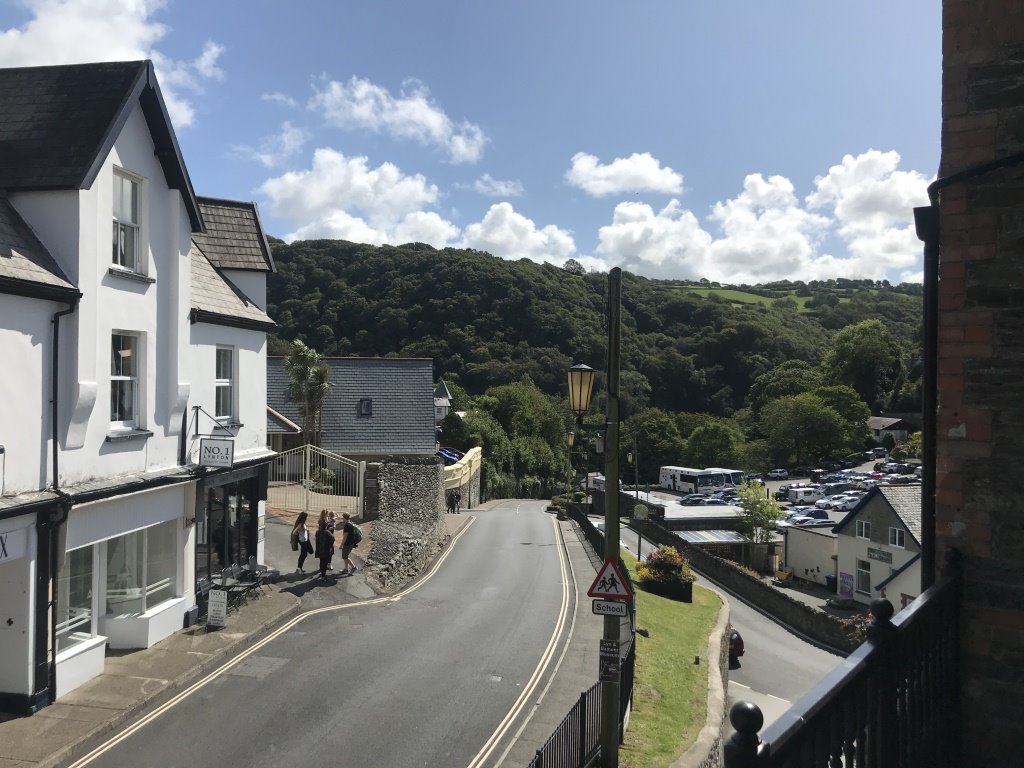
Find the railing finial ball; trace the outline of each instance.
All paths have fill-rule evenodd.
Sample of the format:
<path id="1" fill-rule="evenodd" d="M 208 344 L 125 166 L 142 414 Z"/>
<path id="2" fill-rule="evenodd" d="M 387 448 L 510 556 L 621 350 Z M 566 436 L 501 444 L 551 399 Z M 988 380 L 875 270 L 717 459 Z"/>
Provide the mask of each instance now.
<path id="1" fill-rule="evenodd" d="M 730 707 L 729 716 L 730 723 L 737 732 L 745 734 L 757 734 L 764 723 L 764 717 L 760 709 L 756 704 L 746 701 L 738 701 Z"/>
<path id="2" fill-rule="evenodd" d="M 891 619 L 895 612 L 892 603 L 887 599 L 882 598 L 872 601 L 870 607 L 871 613 L 874 621 L 881 624 L 888 623 Z"/>

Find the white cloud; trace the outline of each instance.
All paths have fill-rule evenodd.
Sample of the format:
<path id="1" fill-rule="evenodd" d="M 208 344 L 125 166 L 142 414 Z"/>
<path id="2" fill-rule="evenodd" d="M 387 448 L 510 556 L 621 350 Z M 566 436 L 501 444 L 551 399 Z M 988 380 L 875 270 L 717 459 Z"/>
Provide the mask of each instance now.
<path id="1" fill-rule="evenodd" d="M 235 145 L 231 148 L 238 154 L 255 160 L 268 168 L 279 166 L 292 157 L 298 152 L 309 138 L 308 132 L 285 121 L 278 133 L 262 138 L 256 148 L 246 145 Z"/>
<path id="2" fill-rule="evenodd" d="M 154 61 L 165 100 L 173 123 L 180 129 L 194 122 L 195 108 L 182 91 L 201 92 L 203 81 L 223 79 L 223 72 L 216 64 L 224 49 L 214 42 L 208 40 L 199 56 L 191 61 L 176 61 L 161 54 L 153 47 L 169 33 L 169 28 L 151 18 L 166 6 L 165 0 L 23 0 L 33 17 L 22 26 L 0 30 L 0 67 L 52 65 L 109 61 L 128 61 L 149 58 Z"/>
<path id="3" fill-rule="evenodd" d="M 524 189 L 522 183 L 517 180 L 501 180 L 495 179 L 486 172 L 471 185 L 456 185 L 464 189 L 470 189 L 484 196 L 491 197 L 515 197 L 522 196 Z"/>
<path id="4" fill-rule="evenodd" d="M 575 245 L 571 233 L 552 225 L 538 228 L 532 220 L 516 212 L 508 202 L 493 204 L 480 222 L 468 225 L 465 229 L 463 240 L 459 247 L 482 250 L 506 259 L 516 259 L 525 258 L 540 262 L 560 263 L 575 254 Z"/>
<path id="5" fill-rule="evenodd" d="M 407 81 L 398 95 L 394 96 L 385 88 L 367 80 L 353 76 L 348 82 L 327 81 L 313 87 L 315 92 L 309 104 L 310 108 L 319 110 L 330 125 L 345 129 L 361 128 L 383 133 L 402 139 L 410 139 L 425 145 L 433 145 L 445 149 L 453 163 L 473 163 L 481 158 L 487 139 L 480 126 L 467 122 L 456 125 L 443 109 L 433 102 L 428 89 L 417 81 Z"/>
<path id="6" fill-rule="evenodd" d="M 659 161 L 648 153 L 635 153 L 627 158 L 618 158 L 603 166 L 596 156 L 580 152 L 573 156 L 570 169 L 565 173 L 565 179 L 571 185 L 581 189 L 591 196 L 599 197 L 630 192 L 649 192 L 665 194 L 681 194 L 683 187 L 683 176 L 668 167 L 662 167 Z"/>
<path id="7" fill-rule="evenodd" d="M 260 95 L 261 100 L 280 104 L 287 107 L 293 108 L 298 106 L 298 102 L 292 97 L 280 92 L 269 92 Z"/>
<path id="8" fill-rule="evenodd" d="M 618 204 L 614 210 L 612 223 L 599 229 L 597 252 L 607 264 L 620 266 L 632 272 L 655 278 L 684 278 L 695 279 L 705 276 L 708 268 L 707 258 L 712 237 L 702 229 L 694 213 L 683 208 L 677 200 L 671 200 L 661 211 L 655 212 L 653 208 L 645 203 L 627 202 Z"/>
<path id="9" fill-rule="evenodd" d="M 438 190 L 421 175 L 407 176 L 394 164 L 385 163 L 371 169 L 366 157 L 347 157 L 334 149 L 320 148 L 314 152 L 312 167 L 307 170 L 291 171 L 267 180 L 259 189 L 268 199 L 268 211 L 294 228 L 285 240 L 312 238 L 337 238 L 374 244 L 420 241 L 442 248 L 458 235 L 458 229 L 437 214 L 423 209 L 437 202 Z"/>

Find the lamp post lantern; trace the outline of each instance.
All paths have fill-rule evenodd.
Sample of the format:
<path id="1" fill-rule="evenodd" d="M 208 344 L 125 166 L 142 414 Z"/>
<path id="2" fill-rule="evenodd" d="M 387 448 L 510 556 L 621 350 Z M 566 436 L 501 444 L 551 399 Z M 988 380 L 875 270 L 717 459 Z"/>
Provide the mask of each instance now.
<path id="1" fill-rule="evenodd" d="M 568 372 L 568 387 L 570 410 L 576 415 L 578 424 L 582 424 L 583 418 L 588 411 L 593 391 L 593 387 L 596 375 L 596 371 L 585 364 L 579 363 L 570 368 Z"/>

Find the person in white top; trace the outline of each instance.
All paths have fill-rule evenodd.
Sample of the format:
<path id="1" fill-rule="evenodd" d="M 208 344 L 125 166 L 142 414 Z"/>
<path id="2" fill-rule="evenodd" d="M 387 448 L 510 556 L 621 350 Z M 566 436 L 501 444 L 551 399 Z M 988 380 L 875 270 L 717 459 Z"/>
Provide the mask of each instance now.
<path id="1" fill-rule="evenodd" d="M 303 567 L 305 559 L 313 550 L 312 546 L 309 539 L 309 534 L 306 522 L 308 515 L 306 512 L 301 512 L 298 516 L 292 530 L 292 536 L 297 538 L 299 555 L 297 566 L 298 573 L 304 573 Z"/>

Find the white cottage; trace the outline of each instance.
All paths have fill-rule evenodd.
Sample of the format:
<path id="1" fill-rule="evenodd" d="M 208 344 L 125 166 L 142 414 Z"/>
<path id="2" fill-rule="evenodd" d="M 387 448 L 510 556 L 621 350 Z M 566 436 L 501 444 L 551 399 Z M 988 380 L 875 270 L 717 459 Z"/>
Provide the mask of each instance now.
<path id="1" fill-rule="evenodd" d="M 265 278 L 273 265 L 254 205 L 195 197 L 150 61 L 0 70 L 0 360 L 0 605 L 0 709 L 29 714 L 103 671 L 106 648 L 148 647 L 183 626 L 196 604 L 195 580 L 252 555 L 262 560 L 262 514 L 267 486 L 265 336 L 273 324 L 265 312 Z M 200 444 L 213 437 L 227 458 L 218 468 L 199 467 Z"/>

